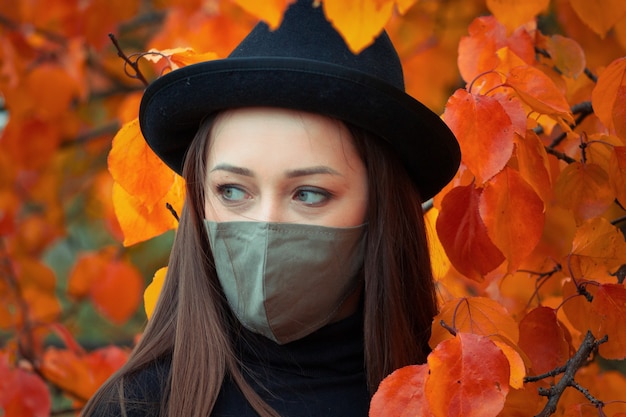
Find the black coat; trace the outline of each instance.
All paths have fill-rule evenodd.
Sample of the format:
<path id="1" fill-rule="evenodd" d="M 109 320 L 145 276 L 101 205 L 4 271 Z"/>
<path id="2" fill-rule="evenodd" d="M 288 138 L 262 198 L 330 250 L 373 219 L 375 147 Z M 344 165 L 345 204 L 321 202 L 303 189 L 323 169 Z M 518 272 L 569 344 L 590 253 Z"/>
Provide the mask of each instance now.
<path id="1" fill-rule="evenodd" d="M 367 390 L 364 369 L 362 314 L 358 313 L 346 319 L 329 325 L 302 339 L 283 345 L 279 345 L 262 336 L 243 330 L 236 348 L 245 366 L 254 374 L 254 378 L 247 376 L 249 382 L 267 403 L 283 417 L 367 417 L 370 397 Z M 128 417 L 158 417 L 164 384 L 170 369 L 170 356 L 153 362 L 148 368 L 126 378 L 125 391 L 127 401 L 126 409 Z M 237 387 L 227 376 L 221 390 L 211 417 L 258 417 Z M 93 416 L 121 416 L 119 402 L 113 401 L 106 404 L 98 404 L 98 411 Z M 255 380 L 259 381 L 263 388 L 256 384 Z"/>

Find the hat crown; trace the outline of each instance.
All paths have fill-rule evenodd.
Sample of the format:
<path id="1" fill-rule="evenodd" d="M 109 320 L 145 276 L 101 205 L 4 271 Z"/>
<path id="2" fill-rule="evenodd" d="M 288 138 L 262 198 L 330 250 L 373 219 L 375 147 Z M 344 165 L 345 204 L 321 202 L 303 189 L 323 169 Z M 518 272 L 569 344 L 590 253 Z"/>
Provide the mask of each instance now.
<path id="1" fill-rule="evenodd" d="M 404 82 L 401 62 L 386 32 L 382 31 L 372 44 L 358 54 L 352 53 L 341 36 L 326 18 L 321 6 L 314 6 L 311 0 L 299 0 L 287 9 L 280 27 L 272 32 L 265 22 L 260 22 L 232 52 L 229 58 L 271 57 L 310 60 L 341 66 L 365 73 L 389 84 L 404 92 Z"/>

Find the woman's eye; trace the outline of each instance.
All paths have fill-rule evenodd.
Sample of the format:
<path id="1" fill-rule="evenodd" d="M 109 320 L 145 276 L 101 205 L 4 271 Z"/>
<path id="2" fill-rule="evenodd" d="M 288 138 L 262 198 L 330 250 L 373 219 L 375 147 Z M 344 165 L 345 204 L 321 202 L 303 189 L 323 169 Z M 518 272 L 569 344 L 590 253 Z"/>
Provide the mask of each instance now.
<path id="1" fill-rule="evenodd" d="M 301 189 L 302 190 L 297 190 L 294 196 L 294 199 L 307 205 L 314 206 L 322 204 L 327 201 L 329 197 L 329 193 L 321 190 L 317 190 Z"/>
<path id="2" fill-rule="evenodd" d="M 237 187 L 230 185 L 222 185 L 217 187 L 218 193 L 222 199 L 231 202 L 236 202 L 241 201 L 247 198 L 247 193 L 243 190 Z"/>

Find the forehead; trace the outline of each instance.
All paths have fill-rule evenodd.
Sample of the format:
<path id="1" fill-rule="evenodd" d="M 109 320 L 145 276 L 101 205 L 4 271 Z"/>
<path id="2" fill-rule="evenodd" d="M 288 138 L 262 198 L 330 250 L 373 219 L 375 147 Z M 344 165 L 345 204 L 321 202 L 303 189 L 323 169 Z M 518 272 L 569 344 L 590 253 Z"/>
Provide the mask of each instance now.
<path id="1" fill-rule="evenodd" d="M 310 164 L 350 164 L 359 158 L 354 147 L 350 133 L 344 124 L 337 120 L 325 116 L 292 110 L 272 108 L 245 108 L 241 109 L 229 110 L 217 116 L 211 131 L 208 150 L 208 165 L 224 162 L 249 164 L 261 161 L 295 165 Z"/>

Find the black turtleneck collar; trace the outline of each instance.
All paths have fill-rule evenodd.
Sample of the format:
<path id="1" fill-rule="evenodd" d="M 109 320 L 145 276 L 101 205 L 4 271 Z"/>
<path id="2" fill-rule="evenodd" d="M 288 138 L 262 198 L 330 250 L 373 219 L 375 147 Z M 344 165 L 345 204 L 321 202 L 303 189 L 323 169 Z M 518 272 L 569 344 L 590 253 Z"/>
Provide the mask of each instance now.
<path id="1" fill-rule="evenodd" d="M 345 319 L 328 325 L 306 337 L 286 344 L 280 345 L 265 337 L 243 329 L 237 338 L 236 348 L 248 381 L 262 397 L 266 401 L 283 417 L 331 417 L 335 416 L 350 417 L 367 417 L 369 402 L 364 366 L 363 317 L 361 309 L 356 313 Z M 227 377 L 212 415 L 216 417 L 235 416 L 256 416 L 233 382 Z"/>

